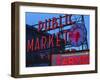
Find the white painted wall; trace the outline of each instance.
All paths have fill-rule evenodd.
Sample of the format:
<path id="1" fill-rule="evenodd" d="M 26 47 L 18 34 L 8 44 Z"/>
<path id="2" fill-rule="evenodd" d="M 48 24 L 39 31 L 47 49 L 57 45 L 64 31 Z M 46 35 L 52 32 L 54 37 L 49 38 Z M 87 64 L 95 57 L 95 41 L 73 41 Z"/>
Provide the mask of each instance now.
<path id="1" fill-rule="evenodd" d="M 16 79 L 11 77 L 10 74 L 11 74 L 10 72 L 11 68 L 10 70 L 11 66 L 11 2 L 16 1 L 24 1 L 28 2 L 26 1 L 33 2 L 47 3 L 62 4 L 66 4 L 81 5 L 96 6 L 98 6 L 98 13 L 99 15 L 100 13 L 100 0 L 0 0 L 0 80 L 16 80 Z M 56 76 L 47 77 L 31 78 L 23 78 L 17 80 L 34 80 L 32 79 L 37 80 L 100 80 L 100 57 L 99 59 L 100 55 L 100 49 L 98 52 L 98 69 L 99 69 L 97 74 L 88 74 L 72 75 Z M 100 27 L 99 20 L 100 22 L 100 17 L 98 14 L 98 35 L 100 34 L 100 29 L 99 25 Z M 100 44 L 100 36 L 98 36 L 98 40 L 98 44 Z M 98 50 L 100 46 L 100 45 L 98 45 Z"/>

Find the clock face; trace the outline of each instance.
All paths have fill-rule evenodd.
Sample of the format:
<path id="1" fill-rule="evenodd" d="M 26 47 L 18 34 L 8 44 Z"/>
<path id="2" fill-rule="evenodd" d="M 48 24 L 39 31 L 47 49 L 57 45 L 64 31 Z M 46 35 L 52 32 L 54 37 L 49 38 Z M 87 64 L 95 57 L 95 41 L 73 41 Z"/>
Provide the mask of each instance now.
<path id="1" fill-rule="evenodd" d="M 80 23 L 73 25 L 70 31 L 69 37 L 71 45 L 75 47 L 81 46 L 85 41 L 87 36 L 87 33 L 84 25 Z"/>

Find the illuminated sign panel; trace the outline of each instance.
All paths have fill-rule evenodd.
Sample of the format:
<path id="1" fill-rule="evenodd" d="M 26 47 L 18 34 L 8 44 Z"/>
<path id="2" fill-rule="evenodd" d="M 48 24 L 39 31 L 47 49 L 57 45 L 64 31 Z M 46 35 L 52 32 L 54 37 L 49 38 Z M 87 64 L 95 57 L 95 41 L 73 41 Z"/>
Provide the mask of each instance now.
<path id="1" fill-rule="evenodd" d="M 81 52 L 74 52 L 70 54 L 65 55 L 67 54 L 56 54 L 52 55 L 52 65 L 60 65 L 58 66 L 63 65 L 74 65 L 85 64 L 89 64 L 89 51 L 85 51 L 83 52 L 79 53 Z"/>

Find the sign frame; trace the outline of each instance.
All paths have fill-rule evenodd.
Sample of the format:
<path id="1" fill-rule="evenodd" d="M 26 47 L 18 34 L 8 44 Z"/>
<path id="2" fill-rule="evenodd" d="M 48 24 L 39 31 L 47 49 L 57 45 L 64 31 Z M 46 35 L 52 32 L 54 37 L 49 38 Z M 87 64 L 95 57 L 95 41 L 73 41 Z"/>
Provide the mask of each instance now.
<path id="1" fill-rule="evenodd" d="M 97 56 L 98 58 L 97 53 L 97 48 L 98 50 L 97 43 L 98 45 L 97 40 L 97 35 L 98 37 L 97 32 L 98 28 L 97 30 L 97 23 L 98 25 L 97 20 L 97 7 L 95 6 L 89 6 L 73 5 L 69 5 L 55 4 L 39 3 L 22 2 L 13 2 L 11 5 L 11 76 L 17 78 L 30 77 L 34 77 L 49 76 L 54 76 L 65 75 L 80 74 L 93 73 L 97 73 L 98 69 L 97 71 Z M 19 15 L 20 11 L 20 7 L 19 9 L 20 6 L 32 6 L 30 7 L 35 6 L 44 7 L 49 8 L 47 7 L 52 8 L 64 8 L 79 9 L 94 10 L 95 12 L 95 69 L 93 70 L 80 71 L 64 72 L 56 72 L 48 73 L 32 74 L 20 74 L 20 63 L 19 65 L 20 59 L 20 53 L 21 55 L 20 50 L 20 25 L 19 27 L 20 22 L 19 17 L 20 19 L 20 13 Z"/>

